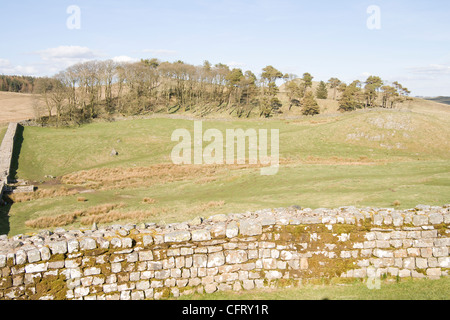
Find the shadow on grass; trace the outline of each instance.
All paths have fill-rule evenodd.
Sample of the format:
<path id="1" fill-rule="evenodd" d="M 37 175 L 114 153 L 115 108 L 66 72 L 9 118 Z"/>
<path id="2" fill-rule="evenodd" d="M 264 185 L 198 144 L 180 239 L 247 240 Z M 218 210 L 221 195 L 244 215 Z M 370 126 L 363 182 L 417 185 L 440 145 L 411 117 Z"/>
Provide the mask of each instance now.
<path id="1" fill-rule="evenodd" d="M 16 131 L 14 142 L 12 155 L 8 180 L 13 181 L 17 180 L 17 171 L 19 166 L 19 162 L 20 152 L 22 147 L 23 141 L 23 133 L 24 129 L 22 125 L 18 125 Z M 0 199 L 0 235 L 8 235 L 10 231 L 9 213 L 11 209 L 12 203 L 6 196 L 3 196 L 3 199 Z"/>
<path id="2" fill-rule="evenodd" d="M 17 177 L 17 172 L 19 165 L 20 152 L 21 150 L 24 139 L 23 137 L 24 127 L 20 125 L 18 125 L 14 142 L 14 144 L 12 156 L 10 168 L 10 172 L 9 176 L 11 180 L 15 180 Z"/>
<path id="3" fill-rule="evenodd" d="M 5 202 L 2 204 L 0 204 L 0 235 L 8 235 L 10 231 L 9 214 L 12 204 L 10 203 Z"/>

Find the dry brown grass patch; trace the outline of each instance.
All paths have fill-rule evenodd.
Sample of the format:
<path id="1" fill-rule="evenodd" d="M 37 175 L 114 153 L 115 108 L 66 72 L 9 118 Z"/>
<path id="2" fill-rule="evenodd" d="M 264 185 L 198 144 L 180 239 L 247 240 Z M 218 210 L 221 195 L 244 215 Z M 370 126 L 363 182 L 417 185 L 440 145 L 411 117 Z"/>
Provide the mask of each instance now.
<path id="1" fill-rule="evenodd" d="M 74 195 L 79 193 L 79 191 L 74 189 L 69 189 L 65 187 L 61 187 L 59 188 L 55 188 L 39 189 L 34 192 L 24 193 L 16 193 L 8 195 L 8 196 L 14 203 L 18 203 L 47 198 L 51 198 L 58 197 Z"/>
<path id="2" fill-rule="evenodd" d="M 225 201 L 221 200 L 222 201 L 209 201 L 211 202 L 200 204 L 192 207 L 182 212 L 189 215 L 196 213 L 202 213 L 207 211 L 213 208 L 216 208 L 221 207 L 225 205 Z"/>
<path id="3" fill-rule="evenodd" d="M 161 213 L 165 209 L 160 209 L 152 208 L 151 210 L 139 211 L 133 211 L 125 212 L 113 210 L 105 214 L 83 217 L 80 221 L 82 225 L 90 225 L 94 223 L 108 223 L 117 221 L 122 220 L 129 220 L 138 221 L 142 220 L 147 219 Z"/>
<path id="4" fill-rule="evenodd" d="M 75 185 L 98 190 L 104 190 L 133 188 L 173 182 L 200 179 L 204 181 L 209 181 L 203 179 L 213 179 L 228 170 L 234 170 L 252 168 L 260 168 L 262 165 L 185 165 L 163 164 L 159 164 L 146 167 L 120 168 L 108 168 L 94 169 L 86 171 L 81 171 L 63 176 L 61 182 L 70 185 Z"/>
<path id="5" fill-rule="evenodd" d="M 26 221 L 25 224 L 27 227 L 39 229 L 45 228 L 66 226 L 76 222 L 80 217 L 83 222 L 83 218 L 107 214 L 113 210 L 124 207 L 126 205 L 123 203 L 116 204 L 105 204 L 96 206 L 83 210 L 78 210 L 71 213 L 63 214 L 54 216 L 50 216 L 40 217 L 36 219 Z"/>
<path id="6" fill-rule="evenodd" d="M 280 165 L 287 165 L 306 164 L 310 164 L 333 165 L 372 165 L 383 164 L 388 161 L 381 159 L 371 159 L 366 156 L 362 156 L 358 158 L 346 158 L 334 156 L 328 158 L 324 158 L 312 156 L 309 156 L 304 159 L 298 158 L 280 158 Z"/>
<path id="7" fill-rule="evenodd" d="M 155 199 L 147 197 L 145 197 L 142 202 L 148 204 L 155 204 L 157 201 Z"/>

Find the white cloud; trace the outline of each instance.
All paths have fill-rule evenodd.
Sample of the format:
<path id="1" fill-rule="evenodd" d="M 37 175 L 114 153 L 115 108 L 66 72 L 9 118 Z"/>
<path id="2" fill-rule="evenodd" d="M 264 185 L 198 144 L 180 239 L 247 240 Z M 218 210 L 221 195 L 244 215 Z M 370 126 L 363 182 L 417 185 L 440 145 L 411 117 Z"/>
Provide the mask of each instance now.
<path id="1" fill-rule="evenodd" d="M 41 57 L 44 61 L 52 60 L 56 61 L 73 60 L 90 60 L 94 59 L 99 56 L 99 55 L 92 50 L 86 47 L 76 46 L 59 46 L 59 47 L 42 50 L 37 52 Z"/>
<path id="2" fill-rule="evenodd" d="M 161 49 L 145 49 L 141 51 L 145 53 L 149 53 L 156 56 L 173 56 L 177 54 L 177 51 L 173 50 Z"/>
<path id="3" fill-rule="evenodd" d="M 112 58 L 113 61 L 119 63 L 130 63 L 137 62 L 140 60 L 138 59 L 127 56 L 121 55 L 123 56 L 117 56 Z"/>
<path id="4" fill-rule="evenodd" d="M 0 58 L 0 67 L 5 67 L 10 66 L 10 62 L 9 60 Z"/>
<path id="5" fill-rule="evenodd" d="M 0 74 L 17 75 L 34 75 L 38 73 L 38 70 L 33 66 L 25 66 L 19 65 L 15 66 L 11 64 L 11 63 L 8 59 L 4 59 L 0 58 Z"/>
<path id="6" fill-rule="evenodd" d="M 101 57 L 99 53 L 87 47 L 77 46 L 60 46 L 58 47 L 45 49 L 45 50 L 36 51 L 35 54 L 37 54 L 42 58 L 43 64 L 47 70 L 62 70 L 71 66 L 77 63 L 79 63 L 97 59 Z"/>
<path id="7" fill-rule="evenodd" d="M 411 73 L 419 75 L 450 75 L 450 66 L 437 64 L 430 64 L 429 66 L 423 67 L 418 67 L 408 68 Z"/>

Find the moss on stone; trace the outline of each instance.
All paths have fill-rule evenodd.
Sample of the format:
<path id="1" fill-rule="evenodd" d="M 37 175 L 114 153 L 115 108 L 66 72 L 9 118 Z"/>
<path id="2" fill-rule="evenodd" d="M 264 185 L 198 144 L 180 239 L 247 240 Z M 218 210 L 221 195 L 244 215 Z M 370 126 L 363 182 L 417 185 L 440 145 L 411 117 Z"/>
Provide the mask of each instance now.
<path id="1" fill-rule="evenodd" d="M 442 224 L 434 225 L 434 227 L 437 231 L 439 236 L 446 237 L 447 237 L 450 235 L 446 232 L 448 232 L 448 225 L 443 223 Z"/>
<path id="2" fill-rule="evenodd" d="M 48 262 L 62 261 L 66 259 L 66 255 L 64 254 L 55 254 L 57 255 L 52 255 L 49 260 Z"/>
<path id="3" fill-rule="evenodd" d="M 97 248 L 98 249 L 87 250 L 83 251 L 84 255 L 85 256 L 87 257 L 98 256 L 102 255 L 110 251 L 109 249 Z"/>
<path id="4" fill-rule="evenodd" d="M 31 296 L 31 300 L 37 300 L 42 297 L 47 296 L 53 297 L 54 300 L 66 300 L 66 293 L 67 289 L 66 282 L 63 278 L 56 276 L 50 276 L 43 279 L 35 285 L 36 290 L 35 294 Z"/>

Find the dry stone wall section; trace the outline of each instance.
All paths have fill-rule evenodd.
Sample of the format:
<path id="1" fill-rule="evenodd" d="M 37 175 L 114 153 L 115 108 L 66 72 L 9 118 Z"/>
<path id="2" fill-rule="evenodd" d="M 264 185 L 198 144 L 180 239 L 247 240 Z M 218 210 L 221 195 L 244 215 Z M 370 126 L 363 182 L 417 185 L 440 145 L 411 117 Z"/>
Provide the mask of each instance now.
<path id="1" fill-rule="evenodd" d="M 15 139 L 18 126 L 18 123 L 9 123 L 8 127 L 0 147 L 0 197 L 3 193 L 3 190 L 8 182 L 8 178 L 10 174 L 10 170 L 13 152 Z"/>
<path id="2" fill-rule="evenodd" d="M 20 235 L 10 238 L 0 236 L 0 299 L 52 299 L 117 300 L 164 299 L 197 292 L 204 293 L 231 290 L 236 291 L 267 287 L 296 285 L 308 279 L 335 278 L 379 278 L 384 275 L 402 278 L 437 278 L 449 275 L 450 219 L 450 205 L 435 207 L 422 205 L 408 210 L 344 207 L 336 209 L 303 209 L 294 207 L 226 215 L 218 215 L 205 219 L 195 219 L 190 222 L 159 226 L 153 223 L 137 225 L 116 225 L 88 230 L 68 230 L 58 229 L 30 235 Z"/>

